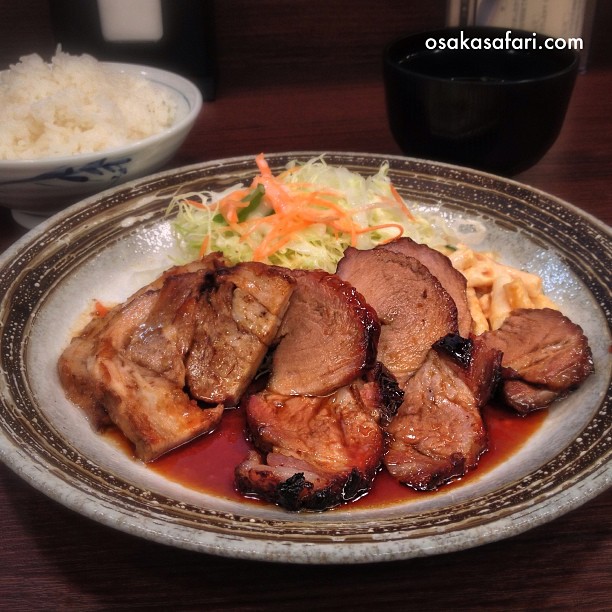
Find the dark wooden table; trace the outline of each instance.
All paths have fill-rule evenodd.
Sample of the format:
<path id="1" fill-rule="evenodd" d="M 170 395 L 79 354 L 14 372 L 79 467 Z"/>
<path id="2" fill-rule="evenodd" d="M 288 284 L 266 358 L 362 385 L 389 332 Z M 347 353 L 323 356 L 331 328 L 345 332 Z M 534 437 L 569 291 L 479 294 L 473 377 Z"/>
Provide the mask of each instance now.
<path id="1" fill-rule="evenodd" d="M 304 610 L 308 609 L 385 610 L 441 610 L 474 609 L 517 610 L 612 610 L 612 490 L 548 524 L 510 539 L 453 554 L 377 565 L 329 567 L 283 565 L 231 560 L 168 548 L 106 528 L 63 507 L 35 491 L 2 465 L 0 471 L 0 610 L 99 610 L 128 608 L 222 610 Z M 269 86 L 254 90 L 236 87 L 219 91 L 218 100 L 205 106 L 196 128 L 172 165 L 177 166 L 227 156 L 279 151 L 324 150 L 399 153 L 387 128 L 381 83 L 370 81 L 321 86 Z M 539 164 L 516 179 L 565 199 L 611 225 L 610 193 L 612 184 L 612 70 L 601 67 L 579 77 L 563 131 L 553 148 Z M 0 208 L 0 249 L 5 249 L 26 232 L 13 223 L 9 210 Z"/>

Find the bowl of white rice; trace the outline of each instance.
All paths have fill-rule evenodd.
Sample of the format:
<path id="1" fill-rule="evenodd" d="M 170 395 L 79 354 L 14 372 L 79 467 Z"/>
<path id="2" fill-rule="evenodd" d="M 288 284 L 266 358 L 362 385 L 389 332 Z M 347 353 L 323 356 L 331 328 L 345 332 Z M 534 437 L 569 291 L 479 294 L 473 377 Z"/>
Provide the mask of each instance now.
<path id="1" fill-rule="evenodd" d="M 0 205 L 11 209 L 13 217 L 21 225 L 31 228 L 45 218 L 86 197 L 130 180 L 153 173 L 170 161 L 189 133 L 202 107 L 202 97 L 198 88 L 186 78 L 161 69 L 131 64 L 100 62 L 88 55 L 74 56 L 58 50 L 48 63 L 36 54 L 23 57 L 7 70 L 0 72 Z"/>

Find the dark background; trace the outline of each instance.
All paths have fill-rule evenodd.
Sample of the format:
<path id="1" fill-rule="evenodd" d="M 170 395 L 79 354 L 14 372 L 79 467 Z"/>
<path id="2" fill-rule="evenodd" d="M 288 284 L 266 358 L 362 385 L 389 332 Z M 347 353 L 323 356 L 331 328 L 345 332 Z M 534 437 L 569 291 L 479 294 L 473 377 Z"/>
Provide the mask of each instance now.
<path id="1" fill-rule="evenodd" d="M 215 12 L 216 52 L 219 80 L 219 96 L 226 88 L 261 87 L 273 84 L 345 82 L 380 78 L 380 53 L 385 44 L 402 34 L 445 26 L 447 0 L 217 0 L 212 2 Z M 0 70 L 7 67 L 22 55 L 35 52 L 47 58 L 52 55 L 58 42 L 54 38 L 48 0 L 3 0 L 0 4 Z M 600 66 L 611 62 L 609 36 L 612 19 L 612 1 L 598 0 L 589 56 L 590 65 Z"/>

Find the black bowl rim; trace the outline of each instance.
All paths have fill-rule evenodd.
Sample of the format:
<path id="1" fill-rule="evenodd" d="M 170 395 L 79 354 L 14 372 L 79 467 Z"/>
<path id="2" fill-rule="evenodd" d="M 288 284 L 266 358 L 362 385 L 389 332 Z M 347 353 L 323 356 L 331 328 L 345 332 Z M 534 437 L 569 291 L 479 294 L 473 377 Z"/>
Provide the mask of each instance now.
<path id="1" fill-rule="evenodd" d="M 502 83 L 489 81 L 478 82 L 474 81 L 454 81 L 448 78 L 436 76 L 412 70 L 401 65 L 391 55 L 395 47 L 413 41 L 430 38 L 448 38 L 456 36 L 462 32 L 467 33 L 471 36 L 478 35 L 496 37 L 509 31 L 516 37 L 526 37 L 530 39 L 535 35 L 537 40 L 543 40 L 556 37 L 551 35 L 508 27 L 486 26 L 456 26 L 416 32 L 397 37 L 385 46 L 383 52 L 383 62 L 385 66 L 400 73 L 430 81 L 448 83 L 452 83 L 456 86 L 470 86 L 489 87 L 512 86 L 518 84 L 543 82 L 569 75 L 577 75 L 580 57 L 578 52 L 572 49 L 514 50 L 509 51 L 514 54 L 539 52 L 560 55 L 566 55 L 569 61 L 566 67 L 547 74 L 528 78 L 507 80 Z M 491 50 L 474 50 L 474 52 L 489 53 Z"/>

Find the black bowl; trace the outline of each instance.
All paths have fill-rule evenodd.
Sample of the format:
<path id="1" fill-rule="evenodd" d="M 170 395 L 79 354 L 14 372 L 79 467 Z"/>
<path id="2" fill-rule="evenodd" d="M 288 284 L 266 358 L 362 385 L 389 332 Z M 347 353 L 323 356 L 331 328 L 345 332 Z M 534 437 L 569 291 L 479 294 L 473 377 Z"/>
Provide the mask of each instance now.
<path id="1" fill-rule="evenodd" d="M 406 155 L 463 165 L 508 176 L 522 171 L 537 163 L 553 144 L 560 132 L 577 75 L 579 59 L 578 53 L 570 49 L 546 49 L 555 39 L 530 32 L 489 27 L 468 27 L 464 28 L 449 28 L 407 36 L 393 42 L 384 49 L 383 70 L 389 124 L 395 140 Z"/>

